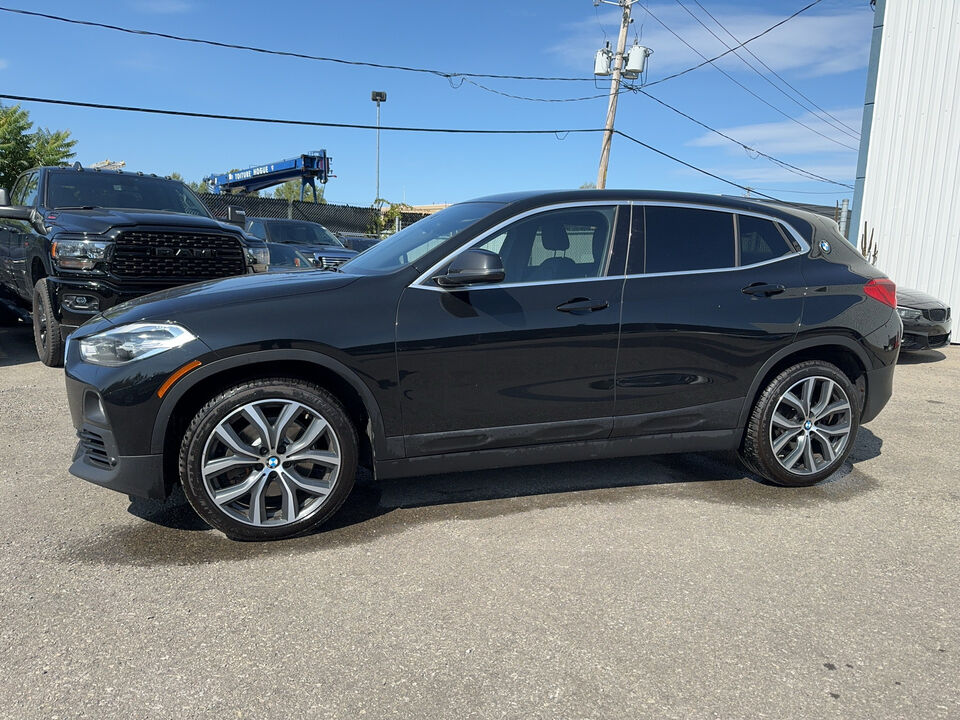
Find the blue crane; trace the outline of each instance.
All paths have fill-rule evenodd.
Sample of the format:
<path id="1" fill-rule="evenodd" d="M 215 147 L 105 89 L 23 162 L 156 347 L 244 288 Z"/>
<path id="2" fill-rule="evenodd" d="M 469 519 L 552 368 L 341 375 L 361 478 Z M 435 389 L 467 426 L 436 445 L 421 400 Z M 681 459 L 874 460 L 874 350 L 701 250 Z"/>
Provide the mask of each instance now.
<path id="1" fill-rule="evenodd" d="M 312 187 L 314 202 L 318 199 L 316 187 L 317 179 L 324 185 L 331 176 L 329 172 L 331 160 L 325 149 L 302 154 L 297 157 L 226 173 L 214 174 L 203 179 L 212 186 L 213 194 L 236 191 L 241 192 L 253 192 L 286 182 L 299 177 L 301 181 L 300 200 L 304 199 L 304 190 L 306 186 Z"/>

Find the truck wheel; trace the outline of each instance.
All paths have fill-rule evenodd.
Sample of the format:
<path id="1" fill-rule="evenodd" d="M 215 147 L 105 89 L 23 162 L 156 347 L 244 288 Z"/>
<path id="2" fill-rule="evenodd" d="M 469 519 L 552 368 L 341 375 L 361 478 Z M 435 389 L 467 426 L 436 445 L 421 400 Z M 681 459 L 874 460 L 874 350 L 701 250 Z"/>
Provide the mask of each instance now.
<path id="1" fill-rule="evenodd" d="M 854 446 L 859 426 L 861 394 L 847 376 L 831 363 L 816 360 L 802 362 L 784 370 L 767 385 L 753 408 L 740 450 L 741 458 L 748 467 L 775 484 L 795 487 L 812 485 L 828 477 L 841 467 Z"/>
<path id="2" fill-rule="evenodd" d="M 50 367 L 59 367 L 63 365 L 64 344 L 61 332 L 61 326 L 54 313 L 54 306 L 49 285 L 46 278 L 42 278 L 35 285 L 33 296 L 33 324 L 35 344 L 41 362 Z"/>
<path id="3" fill-rule="evenodd" d="M 339 402 L 326 391 L 306 381 L 290 378 L 250 380 L 220 393 L 199 410 L 184 435 L 179 454 L 179 472 L 186 497 L 202 519 L 234 540 L 271 540 L 299 535 L 318 527 L 337 511 L 353 488 L 357 466 L 357 432 Z"/>

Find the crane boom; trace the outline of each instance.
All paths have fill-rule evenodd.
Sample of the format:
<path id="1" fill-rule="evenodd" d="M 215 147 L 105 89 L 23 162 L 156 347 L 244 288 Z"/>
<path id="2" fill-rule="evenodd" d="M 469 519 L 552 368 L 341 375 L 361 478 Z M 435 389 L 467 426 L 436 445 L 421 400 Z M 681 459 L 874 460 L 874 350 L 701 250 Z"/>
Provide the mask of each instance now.
<path id="1" fill-rule="evenodd" d="M 310 186 L 313 190 L 314 202 L 317 201 L 316 181 L 325 184 L 331 176 L 330 171 L 331 159 L 324 149 L 302 154 L 297 157 L 220 174 L 213 174 L 203 179 L 211 185 L 214 194 L 234 192 L 254 192 L 298 178 L 301 180 L 300 199 L 303 200 L 305 187 Z"/>

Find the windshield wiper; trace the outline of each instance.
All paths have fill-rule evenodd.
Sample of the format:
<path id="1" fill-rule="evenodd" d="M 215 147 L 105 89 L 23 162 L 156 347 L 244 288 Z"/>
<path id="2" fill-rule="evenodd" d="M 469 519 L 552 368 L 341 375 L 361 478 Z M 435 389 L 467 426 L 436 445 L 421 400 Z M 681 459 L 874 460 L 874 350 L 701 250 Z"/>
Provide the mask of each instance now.
<path id="1" fill-rule="evenodd" d="M 84 210 L 101 209 L 101 206 L 95 205 L 84 205 L 80 206 L 59 206 L 52 209 L 56 210 Z"/>

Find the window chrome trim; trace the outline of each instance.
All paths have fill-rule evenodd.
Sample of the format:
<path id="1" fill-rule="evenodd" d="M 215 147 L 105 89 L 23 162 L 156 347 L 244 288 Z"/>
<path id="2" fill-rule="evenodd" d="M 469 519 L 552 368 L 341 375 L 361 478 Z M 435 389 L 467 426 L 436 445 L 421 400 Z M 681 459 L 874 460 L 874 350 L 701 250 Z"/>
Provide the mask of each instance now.
<path id="1" fill-rule="evenodd" d="M 810 252 L 810 245 L 790 223 L 782 219 L 761 212 L 693 203 L 647 200 L 634 201 L 624 200 L 582 201 L 541 206 L 511 217 L 478 236 L 468 244 L 454 250 L 419 276 L 407 287 L 445 293 L 460 290 L 481 290 L 610 280 L 687 275 L 745 270 L 791 259 Z M 704 210 L 756 217 L 770 221 L 784 228 L 799 246 L 800 250 L 787 253 L 778 257 L 744 266 L 724 267 L 654 273 L 643 273 L 611 275 L 589 278 L 572 278 L 542 281 L 509 283 L 488 283 L 445 288 L 429 283 L 433 279 L 433 274 L 459 254 L 496 236 L 504 227 L 533 215 L 554 210 L 579 207 L 605 207 L 614 206 L 617 211 L 628 205 L 632 208 L 649 206 L 662 207 L 674 207 Z M 627 263 L 629 260 L 629 242 L 632 238 L 632 215 L 628 234 Z M 616 217 L 610 234 L 614 242 L 617 222 Z M 739 251 L 739 236 L 734 238 Z M 739 224 L 734 217 L 735 227 Z"/>
<path id="2" fill-rule="evenodd" d="M 407 287 L 443 292 L 449 292 L 463 289 L 478 290 L 576 282 L 616 279 L 622 279 L 623 275 L 603 276 L 591 278 L 571 278 L 556 280 L 508 283 L 487 283 L 475 285 L 464 285 L 453 288 L 444 288 L 430 283 L 435 273 L 459 254 L 495 237 L 506 227 L 518 221 L 534 215 L 555 210 L 583 207 L 613 207 L 615 211 L 613 222 L 610 232 L 612 250 L 617 224 L 617 213 L 619 209 L 629 204 L 629 201 L 603 200 L 590 200 L 541 206 L 510 217 L 476 237 L 469 244 L 461 246 L 450 253 L 419 276 Z M 609 256 L 606 261 L 606 267 L 609 268 Z"/>

